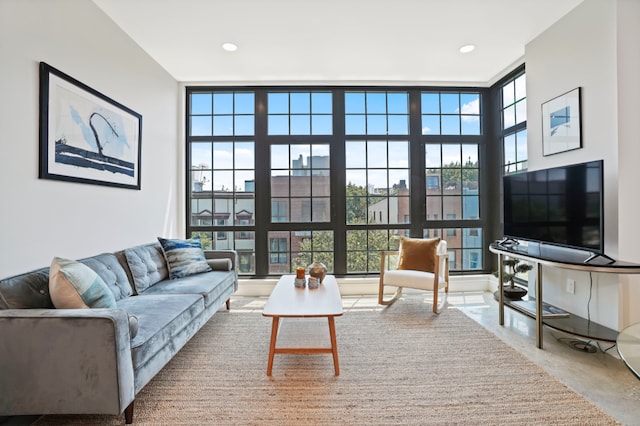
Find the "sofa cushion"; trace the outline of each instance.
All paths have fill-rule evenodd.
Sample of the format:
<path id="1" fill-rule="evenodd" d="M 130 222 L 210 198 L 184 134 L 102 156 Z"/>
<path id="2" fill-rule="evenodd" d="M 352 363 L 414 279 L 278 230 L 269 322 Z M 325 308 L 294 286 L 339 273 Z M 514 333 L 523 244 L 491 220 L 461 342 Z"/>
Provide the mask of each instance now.
<path id="1" fill-rule="evenodd" d="M 213 271 L 206 273 L 198 274 L 174 280 L 168 280 L 158 283 L 144 293 L 144 295 L 157 294 L 198 294 L 203 297 L 205 306 L 208 307 L 214 303 L 219 302 L 220 297 L 230 288 L 233 288 L 236 280 L 234 271 Z"/>
<path id="2" fill-rule="evenodd" d="M 107 285 L 113 294 L 116 301 L 133 295 L 133 289 L 125 270 L 115 255 L 111 253 L 105 253 L 91 257 L 79 260 L 79 262 L 86 265 L 97 273 Z"/>
<path id="3" fill-rule="evenodd" d="M 155 284 L 168 278 L 169 273 L 162 249 L 159 243 L 155 243 L 147 244 L 128 248 L 123 251 L 125 259 L 131 273 L 134 287 L 138 294 L 142 293 L 147 289 Z"/>
<path id="4" fill-rule="evenodd" d="M 51 298 L 55 307 L 59 309 L 92 308 L 116 308 L 116 302 L 113 294 L 106 284 L 94 270 L 79 262 L 72 260 L 55 257 L 51 263 L 49 285 Z"/>
<path id="5" fill-rule="evenodd" d="M 0 309 L 39 309 L 43 308 L 48 309 L 54 308 L 49 293 L 49 266 L 32 271 L 0 280 Z"/>
<path id="6" fill-rule="evenodd" d="M 211 268 L 205 258 L 201 243 L 200 238 L 196 236 L 190 239 L 168 239 L 157 237 L 160 243 L 169 269 L 169 279 L 182 278 L 191 275 L 211 271 Z"/>
<path id="7" fill-rule="evenodd" d="M 165 346 L 172 344 L 172 337 L 179 334 L 182 329 L 190 325 L 204 310 L 203 298 L 199 295 L 194 294 L 170 295 L 145 295 L 132 296 L 117 302 L 119 308 L 123 309 L 130 315 L 137 317 L 138 321 L 138 332 L 131 342 L 131 347 L 134 369 L 140 367 Z"/>

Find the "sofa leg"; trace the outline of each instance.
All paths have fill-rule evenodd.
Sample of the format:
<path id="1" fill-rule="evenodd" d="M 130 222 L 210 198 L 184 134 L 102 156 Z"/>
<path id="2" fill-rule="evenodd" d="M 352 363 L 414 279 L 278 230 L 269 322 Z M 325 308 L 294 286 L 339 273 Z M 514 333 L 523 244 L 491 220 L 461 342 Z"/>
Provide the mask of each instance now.
<path id="1" fill-rule="evenodd" d="M 125 410 L 124 412 L 125 416 L 125 423 L 128 424 L 132 424 L 133 419 L 134 405 L 135 400 L 133 400 Z"/>
<path id="2" fill-rule="evenodd" d="M 226 302 L 226 309 L 229 310 L 230 310 L 230 300 L 229 298 Z"/>

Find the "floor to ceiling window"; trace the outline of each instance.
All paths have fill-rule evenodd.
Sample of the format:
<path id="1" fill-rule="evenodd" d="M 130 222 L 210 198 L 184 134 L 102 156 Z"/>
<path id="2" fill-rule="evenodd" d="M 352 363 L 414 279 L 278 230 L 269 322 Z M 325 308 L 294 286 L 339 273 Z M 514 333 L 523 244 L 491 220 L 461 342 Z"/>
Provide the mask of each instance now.
<path id="1" fill-rule="evenodd" d="M 504 150 L 503 163 L 503 173 L 508 174 L 526 170 L 528 157 L 527 150 L 527 133 L 526 126 L 527 114 L 526 91 L 526 75 L 523 69 L 516 72 L 516 76 L 510 76 L 504 81 L 500 83 L 501 89 L 501 130 Z"/>
<path id="2" fill-rule="evenodd" d="M 187 156 L 188 172 L 187 235 L 200 235 L 206 248 L 238 250 L 241 275 L 260 277 L 290 272 L 319 259 L 337 276 L 379 273 L 380 252 L 398 247 L 399 236 L 440 237 L 448 241 L 452 272 L 460 273 L 484 271 L 485 223 L 481 206 L 488 190 L 482 187 L 483 159 L 489 141 L 484 131 L 484 89 L 350 88 L 294 87 L 262 88 L 188 87 L 187 92 Z"/>

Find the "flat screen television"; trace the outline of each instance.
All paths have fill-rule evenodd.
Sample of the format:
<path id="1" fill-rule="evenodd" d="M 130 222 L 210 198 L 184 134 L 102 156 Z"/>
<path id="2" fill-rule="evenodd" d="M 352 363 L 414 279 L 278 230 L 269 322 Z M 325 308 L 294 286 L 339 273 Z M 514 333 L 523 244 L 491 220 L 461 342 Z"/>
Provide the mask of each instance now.
<path id="1" fill-rule="evenodd" d="M 504 192 L 504 235 L 507 240 L 527 240 L 586 250 L 592 253 L 604 255 L 603 199 L 603 160 L 595 161 L 503 176 Z"/>

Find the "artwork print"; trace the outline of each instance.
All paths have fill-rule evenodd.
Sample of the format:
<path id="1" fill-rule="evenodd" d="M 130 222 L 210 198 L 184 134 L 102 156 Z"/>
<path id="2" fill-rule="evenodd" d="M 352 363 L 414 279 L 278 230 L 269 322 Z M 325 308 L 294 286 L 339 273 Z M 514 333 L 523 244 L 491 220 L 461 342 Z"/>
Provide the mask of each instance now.
<path id="1" fill-rule="evenodd" d="M 547 102 L 542 105 L 543 143 L 543 152 L 544 156 L 576 149 L 581 148 L 580 96 L 580 87 L 557 97 Z"/>
<path id="2" fill-rule="evenodd" d="M 140 189 L 141 133 L 141 116 L 135 112 L 50 66 L 45 63 L 40 63 L 40 178 Z"/>

